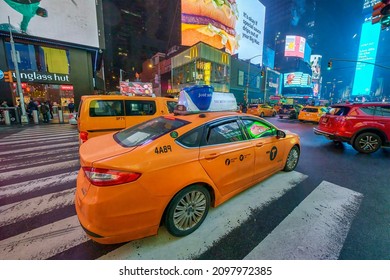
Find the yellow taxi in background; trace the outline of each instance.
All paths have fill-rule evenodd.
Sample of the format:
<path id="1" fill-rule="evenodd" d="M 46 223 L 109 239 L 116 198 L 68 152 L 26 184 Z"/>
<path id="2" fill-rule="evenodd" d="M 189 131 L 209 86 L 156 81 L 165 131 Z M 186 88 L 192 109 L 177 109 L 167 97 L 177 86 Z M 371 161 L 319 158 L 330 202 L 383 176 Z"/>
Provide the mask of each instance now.
<path id="1" fill-rule="evenodd" d="M 277 111 L 271 106 L 263 104 L 249 104 L 247 109 L 247 113 L 250 114 L 262 117 L 268 116 L 266 117 L 275 116 L 277 113 Z"/>
<path id="2" fill-rule="evenodd" d="M 89 95 L 81 97 L 78 113 L 77 121 L 80 145 L 91 138 L 120 130 L 145 121 L 161 115 L 172 113 L 174 108 L 177 104 L 177 100 L 171 98 L 161 97 L 139 96 L 109 95 Z"/>
<path id="3" fill-rule="evenodd" d="M 305 121 L 318 123 L 322 115 L 326 114 L 327 110 L 327 107 L 321 106 L 305 106 L 300 112 L 298 116 L 298 120 L 302 122 Z"/>
<path id="4" fill-rule="evenodd" d="M 89 237 L 99 243 L 108 244 L 119 243 L 157 234 L 160 225 L 164 224 L 169 232 L 175 236 L 185 236 L 196 230 L 206 218 L 210 207 L 215 207 L 248 188 L 282 170 L 291 172 L 297 166 L 300 155 L 300 140 L 298 135 L 280 129 L 263 119 L 256 116 L 230 111 L 222 112 L 204 112 L 164 115 L 118 132 L 92 138 L 79 147 L 81 169 L 78 174 L 75 201 L 76 212 L 81 225 Z"/>

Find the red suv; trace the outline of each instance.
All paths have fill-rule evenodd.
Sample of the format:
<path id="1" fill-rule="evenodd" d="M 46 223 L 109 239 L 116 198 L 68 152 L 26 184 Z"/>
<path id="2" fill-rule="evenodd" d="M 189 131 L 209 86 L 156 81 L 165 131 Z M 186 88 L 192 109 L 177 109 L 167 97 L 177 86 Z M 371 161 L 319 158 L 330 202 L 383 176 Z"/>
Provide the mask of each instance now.
<path id="1" fill-rule="evenodd" d="M 390 146 L 390 103 L 381 103 L 362 103 L 340 104 L 331 106 L 329 112 L 321 117 L 318 126 L 314 129 L 314 133 L 318 135 L 322 135 L 332 140 L 337 141 L 346 142 L 353 146 L 353 148 L 359 152 L 368 154 L 376 151 L 383 146 Z"/>

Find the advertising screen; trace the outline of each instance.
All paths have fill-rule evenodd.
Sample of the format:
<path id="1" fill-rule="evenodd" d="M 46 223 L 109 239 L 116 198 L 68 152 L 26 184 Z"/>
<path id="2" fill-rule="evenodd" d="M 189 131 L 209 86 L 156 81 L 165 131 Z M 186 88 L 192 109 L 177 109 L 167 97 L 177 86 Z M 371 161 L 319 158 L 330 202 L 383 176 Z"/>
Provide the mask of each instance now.
<path id="1" fill-rule="evenodd" d="M 11 29 L 13 33 L 20 33 L 36 37 L 66 42 L 86 46 L 99 47 L 98 35 L 97 16 L 95 0 L 73 0 L 69 1 L 57 0 L 52 0 L 48 1 L 42 0 L 2 0 L 0 3 L 0 31 L 7 32 Z"/>
<path id="2" fill-rule="evenodd" d="M 356 65 L 354 82 L 353 85 L 352 96 L 365 95 L 371 95 L 371 90 L 372 80 L 373 76 L 376 59 L 377 52 L 381 29 L 380 24 L 371 24 L 371 22 L 365 22 L 362 26 L 361 36 L 357 60 L 359 61 Z"/>
<path id="3" fill-rule="evenodd" d="M 306 39 L 302 37 L 293 35 L 288 35 L 286 36 L 285 45 L 285 56 L 294 57 L 304 58 L 305 53 Z"/>
<path id="4" fill-rule="evenodd" d="M 321 75 L 321 66 L 322 56 L 320 55 L 311 55 L 310 59 L 310 63 L 312 71 L 312 78 L 315 79 L 319 79 Z"/>
<path id="5" fill-rule="evenodd" d="M 287 73 L 283 74 L 284 82 L 284 87 L 311 87 L 312 85 L 312 80 L 311 75 L 300 72 L 290 72 L 292 73 Z"/>
<path id="6" fill-rule="evenodd" d="M 262 64 L 264 34 L 265 12 L 265 6 L 257 0 L 227 0 L 223 1 L 215 0 L 206 1 L 202 0 L 181 0 L 181 6 L 182 10 L 181 19 L 182 45 L 191 46 L 199 42 L 203 42 L 219 49 L 223 49 L 230 54 L 238 54 L 238 58 L 243 59 L 250 59 L 253 64 Z"/>

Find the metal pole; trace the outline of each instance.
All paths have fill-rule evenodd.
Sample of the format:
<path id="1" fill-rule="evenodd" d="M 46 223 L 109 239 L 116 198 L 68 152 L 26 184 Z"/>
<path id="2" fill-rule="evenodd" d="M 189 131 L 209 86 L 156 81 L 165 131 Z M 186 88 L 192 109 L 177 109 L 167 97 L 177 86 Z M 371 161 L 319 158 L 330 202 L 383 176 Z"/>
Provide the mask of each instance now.
<path id="1" fill-rule="evenodd" d="M 23 124 L 27 124 L 28 122 L 25 106 L 23 93 L 21 85 L 20 75 L 18 65 L 14 42 L 12 33 L 10 21 L 10 17 L 8 16 L 9 27 L 10 35 L 11 52 L 12 58 L 14 65 L 17 83 L 17 90 L 20 100 L 20 104 L 22 112 L 21 119 L 21 123 Z"/>
<path id="2" fill-rule="evenodd" d="M 254 56 L 246 61 L 248 61 L 247 77 L 247 81 L 246 88 L 247 99 L 249 96 L 249 83 L 250 75 L 249 77 L 250 71 L 250 66 L 251 62 L 250 61 L 255 58 L 263 55 L 261 54 Z M 244 101 L 245 99 L 245 94 L 244 96 Z"/>

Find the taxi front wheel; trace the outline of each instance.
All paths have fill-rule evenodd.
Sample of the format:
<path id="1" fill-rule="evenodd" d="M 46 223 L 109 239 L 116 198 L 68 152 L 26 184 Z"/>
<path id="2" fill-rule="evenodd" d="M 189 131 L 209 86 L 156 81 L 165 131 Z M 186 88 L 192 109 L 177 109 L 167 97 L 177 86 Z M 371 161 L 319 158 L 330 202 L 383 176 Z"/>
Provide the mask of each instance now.
<path id="1" fill-rule="evenodd" d="M 165 225 L 169 233 L 175 236 L 185 236 L 195 231 L 202 223 L 206 217 L 210 206 L 210 194 L 204 186 L 193 185 L 182 190 L 175 195 L 169 204 L 167 210 L 165 217 Z"/>
<path id="2" fill-rule="evenodd" d="M 283 170 L 287 172 L 291 171 L 295 169 L 298 163 L 300 152 L 299 148 L 296 146 L 294 146 L 290 151 L 287 158 L 285 166 Z"/>

